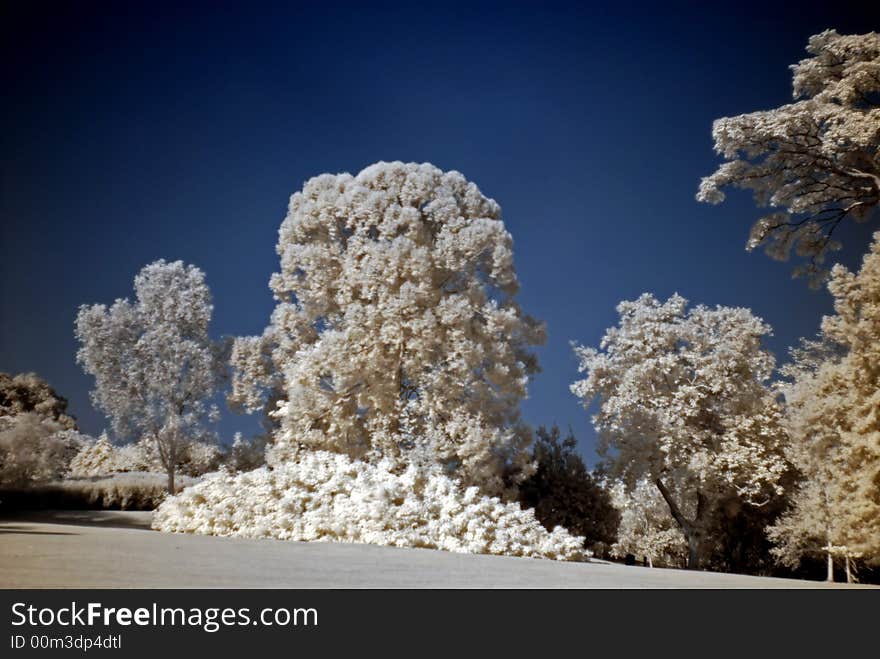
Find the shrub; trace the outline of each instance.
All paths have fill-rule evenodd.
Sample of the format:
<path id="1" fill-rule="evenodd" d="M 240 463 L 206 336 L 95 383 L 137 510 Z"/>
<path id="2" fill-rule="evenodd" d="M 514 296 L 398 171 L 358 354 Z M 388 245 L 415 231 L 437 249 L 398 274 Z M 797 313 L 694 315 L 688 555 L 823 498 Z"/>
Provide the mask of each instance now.
<path id="1" fill-rule="evenodd" d="M 176 466 L 180 473 L 194 477 L 218 470 L 225 456 L 217 444 L 196 441 L 186 444 Z"/>
<path id="2" fill-rule="evenodd" d="M 102 434 L 100 438 L 83 446 L 82 450 L 71 460 L 69 476 L 76 478 L 103 476 L 116 473 L 141 472 L 164 472 L 154 446 L 146 442 L 138 442 L 121 446 L 117 446 L 110 442 L 106 435 Z M 180 473 L 193 477 L 199 476 L 218 469 L 225 456 L 216 445 L 200 442 L 193 442 L 187 444 L 177 463 L 177 468 Z"/>
<path id="3" fill-rule="evenodd" d="M 102 434 L 97 440 L 86 445 L 82 449 L 71 461 L 69 471 L 69 476 L 75 478 L 84 478 L 109 474 L 124 470 L 120 469 L 119 450 L 111 444 L 106 435 Z"/>
<path id="4" fill-rule="evenodd" d="M 326 451 L 303 452 L 296 461 L 270 469 L 265 467 L 236 475 L 226 472 L 213 473 L 194 486 L 164 501 L 154 515 L 153 528 L 163 531 L 288 540 L 354 542 L 391 546 L 432 548 L 464 553 L 485 553 L 573 560 L 583 559 L 582 540 L 559 527 L 548 533 L 530 511 L 480 494 L 477 487 L 462 488 L 459 482 L 444 475 L 436 468 L 430 469 L 410 465 L 396 474 L 389 459 L 370 464 Z"/>

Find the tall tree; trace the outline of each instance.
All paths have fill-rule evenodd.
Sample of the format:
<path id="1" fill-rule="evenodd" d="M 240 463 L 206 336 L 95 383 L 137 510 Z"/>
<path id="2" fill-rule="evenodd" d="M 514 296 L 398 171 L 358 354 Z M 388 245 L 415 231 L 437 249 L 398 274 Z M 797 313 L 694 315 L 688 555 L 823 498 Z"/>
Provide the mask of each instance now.
<path id="1" fill-rule="evenodd" d="M 570 430 L 564 439 L 555 423 L 549 430 L 542 426 L 537 429 L 535 442 L 532 449 L 532 458 L 537 470 L 519 487 L 519 500 L 525 507 L 534 509 L 536 517 L 549 532 L 560 525 L 575 535 L 584 537 L 587 546 L 597 543 L 611 544 L 615 541 L 620 515 L 612 503 L 610 493 L 605 490 L 600 480 L 590 473 L 576 449 L 578 443 Z"/>
<path id="2" fill-rule="evenodd" d="M 788 467 L 782 455 L 781 410 L 766 382 L 774 368 L 774 357 L 761 345 L 770 328 L 747 309 L 697 306 L 687 312 L 687 300 L 676 294 L 663 303 L 645 293 L 639 299 L 618 304 L 619 325 L 608 330 L 602 340 L 600 350 L 579 346 L 574 347 L 586 378 L 573 383 L 572 390 L 588 408 L 596 398 L 600 408 L 592 420 L 599 434 L 599 451 L 609 462 L 612 476 L 622 477 L 630 491 L 645 477 L 654 483 L 688 541 L 689 567 L 699 567 L 718 502 L 732 494 L 758 506 L 780 491 L 779 480 Z"/>
<path id="3" fill-rule="evenodd" d="M 313 178 L 291 197 L 288 213 L 280 228 L 277 250 L 282 266 L 269 282 L 278 303 L 266 334 L 237 341 L 234 396 L 249 408 L 257 408 L 268 393 L 280 389 L 278 416 L 282 424 L 269 458 L 275 462 L 292 459 L 301 448 L 329 450 L 368 460 L 385 457 L 405 460 L 415 450 L 431 455 L 466 482 L 495 493 L 528 474 L 530 433 L 519 417 L 519 403 L 538 364 L 529 347 L 543 340 L 543 326 L 522 312 L 514 297 L 518 287 L 512 256 L 512 239 L 502 222 L 500 206 L 457 172 L 444 172 L 432 165 L 394 162 L 374 164 L 357 174 L 323 175 Z"/>
<path id="4" fill-rule="evenodd" d="M 787 421 L 791 434 L 790 459 L 804 478 L 792 495 L 792 507 L 768 533 L 777 544 L 775 552 L 780 561 L 795 566 L 804 555 L 825 553 L 829 567 L 829 579 L 833 579 L 833 560 L 838 556 L 848 563 L 850 558 L 859 557 L 871 563 L 880 563 L 880 235 L 878 231 L 859 272 L 854 274 L 842 266 L 834 266 L 828 287 L 834 297 L 835 314 L 823 319 L 821 338 L 792 352 L 793 361 L 783 371 L 791 380 L 783 386 L 787 407 Z"/>
<path id="5" fill-rule="evenodd" d="M 811 56 L 792 66 L 795 102 L 774 109 L 718 119 L 713 123 L 714 150 L 727 160 L 712 175 L 703 179 L 696 199 L 717 204 L 726 198 L 722 188 L 730 186 L 751 190 L 758 205 L 775 209 L 755 222 L 746 249 L 764 246 L 770 256 L 784 261 L 793 249 L 808 261 L 794 272 L 808 275 L 813 286 L 818 286 L 828 272 L 820 266 L 829 252 L 840 248 L 832 235 L 844 220 L 866 221 L 876 210 L 880 199 L 880 37 L 875 32 L 859 35 L 841 35 L 832 29 L 810 37 L 807 49 Z"/>
<path id="6" fill-rule="evenodd" d="M 76 321 L 76 336 L 80 343 L 77 360 L 87 373 L 95 377 L 94 404 L 109 416 L 117 435 L 140 438 L 152 443 L 167 474 L 169 492 L 174 492 L 176 466 L 191 442 L 209 436 L 207 424 L 216 417 L 217 411 L 209 402 L 215 391 L 221 371 L 218 346 L 209 339 L 208 329 L 213 307 L 203 271 L 178 261 L 170 263 L 160 260 L 144 267 L 134 279 L 135 303 L 125 299 L 116 300 L 109 308 L 101 304 L 80 307 Z"/>

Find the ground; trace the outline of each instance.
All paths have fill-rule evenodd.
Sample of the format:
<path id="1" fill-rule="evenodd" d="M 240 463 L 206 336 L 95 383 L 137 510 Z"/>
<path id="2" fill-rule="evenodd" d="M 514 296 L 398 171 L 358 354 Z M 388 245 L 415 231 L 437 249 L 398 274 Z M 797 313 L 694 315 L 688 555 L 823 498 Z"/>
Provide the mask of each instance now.
<path id="1" fill-rule="evenodd" d="M 0 519 L 0 588 L 209 588 L 624 588 L 829 588 L 825 583 L 702 572 L 656 569 L 598 562 L 576 564 L 537 559 L 459 554 L 423 549 L 405 549 L 355 544 L 291 542 L 158 533 L 149 529 L 151 512 L 61 511 L 26 514 Z"/>

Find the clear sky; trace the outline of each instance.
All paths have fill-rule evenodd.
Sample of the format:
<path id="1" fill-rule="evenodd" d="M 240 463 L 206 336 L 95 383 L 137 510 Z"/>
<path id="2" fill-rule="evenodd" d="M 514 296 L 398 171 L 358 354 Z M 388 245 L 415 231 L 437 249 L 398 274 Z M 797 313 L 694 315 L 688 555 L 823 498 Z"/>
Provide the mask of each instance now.
<path id="1" fill-rule="evenodd" d="M 821 317 L 831 309 L 829 296 L 790 279 L 791 266 L 743 250 L 749 227 L 757 213 L 747 193 L 736 193 L 718 208 L 694 201 L 700 177 L 715 169 L 710 130 L 714 118 L 778 106 L 791 99 L 790 65 L 803 57 L 808 36 L 831 26 L 847 34 L 880 30 L 880 12 L 844 2 L 673 3 L 447 3 L 244 3 L 162 8 L 163 3 L 6 3 L 0 17 L 3 92 L 0 174 L 0 371 L 36 371 L 66 397 L 83 430 L 97 434 L 107 423 L 88 401 L 92 381 L 75 364 L 74 318 L 78 306 L 132 295 L 132 278 L 143 265 L 158 258 L 194 263 L 204 270 L 215 299 L 214 336 L 260 334 L 274 305 L 266 282 L 278 266 L 274 242 L 290 196 L 313 174 L 359 170 L 378 160 L 429 161 L 444 169 L 457 169 L 500 203 L 514 242 L 523 309 L 548 323 L 548 343 L 538 351 L 544 371 L 533 381 L 523 413 L 529 423 L 571 425 L 589 464 L 596 462 L 590 418 L 567 388 L 577 376 L 570 340 L 594 344 L 616 320 L 615 304 L 648 290 L 663 298 L 677 291 L 695 303 L 749 306 L 776 329 L 770 346 L 780 357 L 799 336 L 816 334 Z M 844 231 L 843 263 L 858 264 L 874 224 Z M 219 428 L 224 438 L 258 429 L 258 419 L 226 414 Z"/>

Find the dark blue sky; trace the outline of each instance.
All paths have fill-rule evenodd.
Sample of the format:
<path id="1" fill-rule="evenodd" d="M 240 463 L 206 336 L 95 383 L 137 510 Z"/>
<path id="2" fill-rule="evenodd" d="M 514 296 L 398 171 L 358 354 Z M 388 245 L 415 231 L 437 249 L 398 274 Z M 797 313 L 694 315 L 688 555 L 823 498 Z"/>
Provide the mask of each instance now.
<path id="1" fill-rule="evenodd" d="M 735 194 L 719 208 L 694 201 L 698 181 L 716 166 L 709 132 L 713 118 L 777 106 L 790 101 L 790 65 L 803 57 L 808 36 L 831 26 L 847 34 L 880 29 L 880 16 L 846 3 L 784 3 L 596 4 L 316 4 L 283 7 L 251 2 L 223 7 L 160 8 L 161 4 L 25 3 L 2 9 L 2 131 L 0 145 L 0 371 L 35 371 L 56 386 L 85 430 L 96 434 L 107 424 L 88 402 L 91 381 L 75 364 L 74 316 L 79 305 L 130 296 L 134 273 L 157 258 L 195 263 L 205 271 L 216 301 L 213 334 L 255 334 L 266 326 L 273 302 L 266 282 L 278 263 L 273 247 L 289 196 L 311 176 L 324 172 L 356 171 L 377 160 L 429 161 L 444 169 L 457 169 L 499 202 L 512 235 L 524 309 L 548 323 L 548 344 L 539 350 L 543 368 L 523 409 L 529 423 L 572 425 L 588 463 L 595 463 L 589 418 L 567 387 L 578 376 L 569 340 L 595 344 L 615 318 L 616 303 L 648 290 L 663 298 L 677 291 L 695 303 L 750 306 L 777 330 L 771 346 L 780 356 L 799 336 L 815 334 L 822 314 L 830 312 L 829 296 L 790 279 L 790 266 L 742 249 L 756 211 L 746 193 Z M 873 226 L 845 231 L 844 263 L 857 265 Z M 258 428 L 257 419 L 225 415 L 222 436 Z"/>

